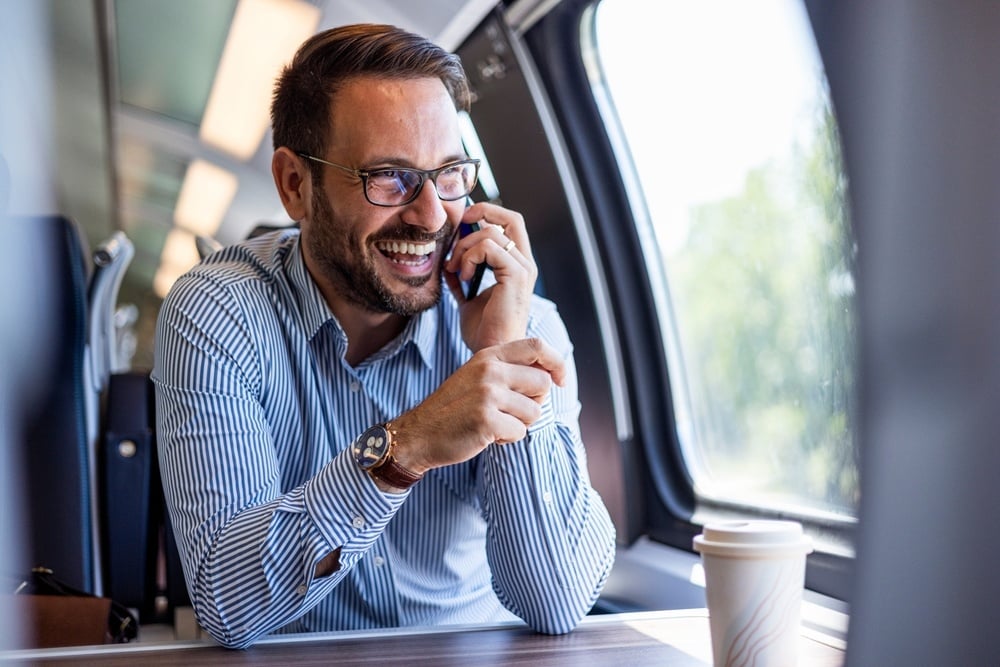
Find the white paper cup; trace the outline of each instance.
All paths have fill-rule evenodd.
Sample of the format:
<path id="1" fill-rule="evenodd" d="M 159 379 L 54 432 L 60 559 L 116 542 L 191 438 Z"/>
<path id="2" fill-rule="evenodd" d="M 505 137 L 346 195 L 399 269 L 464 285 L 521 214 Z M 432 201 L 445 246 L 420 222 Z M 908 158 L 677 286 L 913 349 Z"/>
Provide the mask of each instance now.
<path id="1" fill-rule="evenodd" d="M 812 551 L 812 545 L 798 522 L 753 520 L 723 522 L 706 524 L 701 535 L 694 537 L 694 549 L 701 553 L 705 572 L 706 593 L 712 642 L 714 667 L 788 667 L 797 665 L 806 554 Z"/>

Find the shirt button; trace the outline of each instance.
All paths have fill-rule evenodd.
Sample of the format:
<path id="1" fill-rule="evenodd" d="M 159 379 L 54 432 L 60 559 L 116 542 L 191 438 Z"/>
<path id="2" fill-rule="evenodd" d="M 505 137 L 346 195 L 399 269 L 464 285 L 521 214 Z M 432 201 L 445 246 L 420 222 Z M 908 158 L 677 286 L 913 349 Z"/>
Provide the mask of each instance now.
<path id="1" fill-rule="evenodd" d="M 385 562 L 384 558 L 380 556 L 376 556 L 374 559 L 374 565 L 378 567 L 379 567 L 383 566 Z"/>
<path id="2" fill-rule="evenodd" d="M 361 384 L 357 381 L 355 380 L 350 383 L 350 390 L 355 393 L 359 391 L 361 388 Z"/>
<path id="3" fill-rule="evenodd" d="M 352 522 L 353 528 L 360 529 L 364 527 L 364 519 L 360 516 L 356 516 Z"/>
<path id="4" fill-rule="evenodd" d="M 551 492 L 547 491 L 545 491 L 542 496 L 543 501 L 547 504 L 551 504 L 552 502 L 552 496 Z"/>
<path id="5" fill-rule="evenodd" d="M 296 590 L 296 592 L 300 595 L 305 595 L 307 591 L 307 587 L 304 585 L 300 585 Z"/>

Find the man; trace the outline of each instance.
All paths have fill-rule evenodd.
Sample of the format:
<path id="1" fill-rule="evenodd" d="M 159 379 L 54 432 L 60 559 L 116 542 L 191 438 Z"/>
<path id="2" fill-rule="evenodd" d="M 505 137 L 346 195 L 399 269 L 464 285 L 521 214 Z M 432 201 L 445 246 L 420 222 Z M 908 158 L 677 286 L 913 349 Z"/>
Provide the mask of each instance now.
<path id="1" fill-rule="evenodd" d="M 178 281 L 165 301 L 158 321 L 155 366 L 160 460 L 166 496 L 199 624 L 227 647 L 246 647 L 265 633 L 495 621 L 519 617 L 541 633 L 569 632 L 594 604 L 613 563 L 614 532 L 605 508 L 589 482 L 578 425 L 579 408 L 570 342 L 553 305 L 531 294 L 537 274 L 523 218 L 511 211 L 486 203 L 466 205 L 478 170 L 463 150 L 457 112 L 468 107 L 468 88 L 459 60 L 424 39 L 388 26 L 359 25 L 319 33 L 303 45 L 276 85 L 272 108 L 274 136 L 273 176 L 284 207 L 302 230 L 272 233 L 215 253 Z M 496 282 L 468 301 L 460 285 L 484 261 L 492 267 Z M 453 243 L 459 222 L 480 222 L 482 228 Z"/>

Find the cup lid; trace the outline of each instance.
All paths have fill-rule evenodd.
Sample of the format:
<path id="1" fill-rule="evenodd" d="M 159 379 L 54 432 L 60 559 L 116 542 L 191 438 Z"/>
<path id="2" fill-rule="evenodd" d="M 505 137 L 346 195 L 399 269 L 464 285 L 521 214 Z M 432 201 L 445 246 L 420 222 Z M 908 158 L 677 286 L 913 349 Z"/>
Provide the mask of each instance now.
<path id="1" fill-rule="evenodd" d="M 800 523 L 793 521 L 763 520 L 738 520 L 706 523 L 702 534 L 694 538 L 694 547 L 696 551 L 721 555 L 743 555 L 792 552 L 797 553 L 808 553 L 813 550 L 811 539 L 804 534 Z"/>

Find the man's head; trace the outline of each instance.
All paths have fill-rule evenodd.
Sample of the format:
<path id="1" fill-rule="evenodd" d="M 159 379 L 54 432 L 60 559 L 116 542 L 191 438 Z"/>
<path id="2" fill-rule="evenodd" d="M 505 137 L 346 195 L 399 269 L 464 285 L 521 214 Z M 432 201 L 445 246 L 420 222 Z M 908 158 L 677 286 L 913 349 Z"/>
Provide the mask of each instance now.
<path id="1" fill-rule="evenodd" d="M 412 201 L 400 206 L 373 205 L 366 182 L 371 171 L 398 168 L 434 170 L 466 157 L 460 136 L 457 112 L 468 108 L 470 92 L 459 60 L 423 38 L 388 26 L 363 25 L 344 27 L 320 33 L 305 43 L 277 82 L 272 108 L 275 151 L 272 167 L 282 201 L 291 218 L 301 221 L 303 250 L 307 266 L 339 318 L 351 309 L 408 316 L 433 306 L 441 296 L 440 267 L 452 232 L 466 207 L 463 200 L 451 201 L 428 179 Z"/>
<path id="2" fill-rule="evenodd" d="M 285 146 L 313 155 L 322 155 L 328 139 L 331 102 L 345 82 L 360 76 L 392 78 L 439 78 L 450 95 L 457 110 L 468 111 L 470 102 L 468 83 L 459 58 L 422 37 L 388 25 L 359 24 L 339 27 L 319 33 L 304 42 L 289 65 L 284 69 L 276 84 L 271 109 L 274 149 Z"/>

